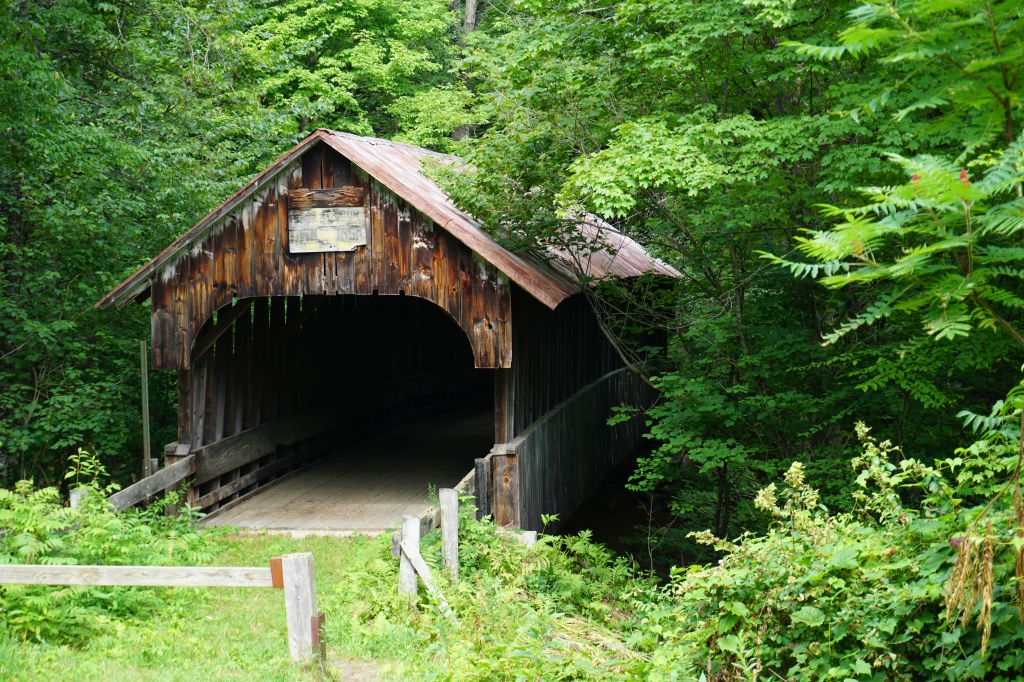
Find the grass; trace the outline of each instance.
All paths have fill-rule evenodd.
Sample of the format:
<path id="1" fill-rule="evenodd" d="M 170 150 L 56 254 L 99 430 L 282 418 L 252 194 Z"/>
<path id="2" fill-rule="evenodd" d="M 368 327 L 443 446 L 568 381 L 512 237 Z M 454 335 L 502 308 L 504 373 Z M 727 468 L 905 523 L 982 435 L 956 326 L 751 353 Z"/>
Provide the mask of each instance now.
<path id="1" fill-rule="evenodd" d="M 351 660 L 343 646 L 329 648 L 327 670 L 292 663 L 288 652 L 283 594 L 280 590 L 245 588 L 166 588 L 167 605 L 148 619 L 132 623 L 111 621 L 109 632 L 79 647 L 0 641 L 0 680 L 100 682 L 127 680 L 174 682 L 216 682 L 232 680 L 259 680 L 269 682 L 326 679 L 377 679 L 373 672 Z M 328 637 L 347 621 L 343 614 L 331 611 L 330 586 L 340 582 L 346 573 L 356 571 L 381 555 L 381 542 L 359 537 L 346 538 L 312 537 L 297 539 L 273 535 L 237 534 L 218 537 L 215 565 L 266 566 L 271 556 L 294 552 L 314 552 L 319 601 L 327 616 Z"/>
<path id="2" fill-rule="evenodd" d="M 585 537 L 546 537 L 530 548 L 474 518 L 471 507 L 460 519 L 460 581 L 452 581 L 440 566 L 440 534 L 431 533 L 420 547 L 451 610 L 422 588 L 415 604 L 397 594 L 398 561 L 390 555 L 390 539 L 312 537 L 301 539 L 262 534 L 230 534 L 207 530 L 216 548 L 210 565 L 266 566 L 272 556 L 307 550 L 315 555 L 318 607 L 326 614 L 327 660 L 305 665 L 292 663 L 288 654 L 283 593 L 271 589 L 156 588 L 164 599 L 148 618 L 103 621 L 104 633 L 73 647 L 0 640 L 0 681 L 171 680 L 184 682 L 326 680 L 361 682 L 414 679 L 477 682 L 532 680 L 637 680 L 646 664 L 646 655 L 626 641 L 633 631 L 632 601 L 648 583 L 634 579 L 628 565 Z"/>

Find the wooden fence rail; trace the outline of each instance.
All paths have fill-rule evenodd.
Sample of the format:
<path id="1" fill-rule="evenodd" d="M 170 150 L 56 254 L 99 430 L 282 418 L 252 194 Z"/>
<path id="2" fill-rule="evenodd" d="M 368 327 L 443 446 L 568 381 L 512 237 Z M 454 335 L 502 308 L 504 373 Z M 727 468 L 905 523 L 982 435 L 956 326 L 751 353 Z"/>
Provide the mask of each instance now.
<path id="1" fill-rule="evenodd" d="M 321 634 L 324 617 L 318 610 L 313 569 L 313 555 L 309 553 L 298 553 L 271 558 L 269 567 L 180 567 L 134 566 L 0 565 L 0 584 L 115 586 L 214 587 L 255 587 L 284 589 L 289 648 L 292 660 L 303 660 L 322 653 Z"/>
<path id="2" fill-rule="evenodd" d="M 194 456 L 190 455 L 177 462 L 169 465 L 153 474 L 114 494 L 108 499 L 117 512 L 139 503 L 166 489 L 170 489 L 195 472 L 196 468 Z"/>

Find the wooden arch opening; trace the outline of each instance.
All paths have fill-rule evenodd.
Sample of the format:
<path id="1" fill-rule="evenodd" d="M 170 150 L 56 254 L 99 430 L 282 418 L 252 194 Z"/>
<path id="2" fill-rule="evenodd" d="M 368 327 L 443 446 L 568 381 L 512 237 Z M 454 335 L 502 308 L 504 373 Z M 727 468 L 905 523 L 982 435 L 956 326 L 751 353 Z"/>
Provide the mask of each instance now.
<path id="1" fill-rule="evenodd" d="M 404 512 L 415 513 L 424 503 L 428 485 L 453 486 L 494 443 L 494 370 L 474 368 L 473 350 L 462 329 L 439 306 L 413 296 L 365 296 L 261 297 L 236 301 L 203 328 L 192 351 L 191 369 L 180 371 L 179 404 L 189 408 L 180 415 L 192 452 L 200 453 L 191 503 L 221 517 L 218 522 L 266 528 L 299 507 L 315 507 L 324 518 L 325 532 L 348 531 L 389 525 Z M 263 494 L 260 505 L 248 507 L 244 513 L 267 519 L 236 518 L 228 513 L 235 503 L 287 476 L 287 483 Z M 302 527 L 309 531 L 310 519 L 302 518 Z"/>

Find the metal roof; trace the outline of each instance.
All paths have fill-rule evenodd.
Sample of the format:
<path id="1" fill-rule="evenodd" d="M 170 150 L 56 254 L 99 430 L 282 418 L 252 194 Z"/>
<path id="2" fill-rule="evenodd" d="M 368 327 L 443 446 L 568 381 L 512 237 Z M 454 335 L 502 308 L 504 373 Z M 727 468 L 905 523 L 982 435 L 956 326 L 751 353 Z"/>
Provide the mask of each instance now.
<path id="1" fill-rule="evenodd" d="M 504 248 L 492 239 L 472 217 L 458 209 L 439 186 L 422 173 L 423 159 L 432 158 L 444 162 L 458 162 L 457 158 L 402 143 L 321 129 L 316 131 L 277 160 L 131 276 L 107 294 L 95 307 L 104 308 L 112 304 L 123 307 L 146 289 L 161 266 L 177 258 L 257 190 L 265 186 L 318 141 L 327 144 L 427 216 L 541 302 L 553 309 L 563 300 L 580 290 L 573 267 L 580 264 L 589 276 L 600 278 L 607 276 L 633 277 L 650 272 L 678 278 L 676 270 L 647 254 L 639 244 L 593 216 L 584 216 L 577 229 L 590 241 L 602 242 L 611 248 L 588 249 L 584 257 L 571 258 L 569 254 L 557 252 L 516 254 Z"/>

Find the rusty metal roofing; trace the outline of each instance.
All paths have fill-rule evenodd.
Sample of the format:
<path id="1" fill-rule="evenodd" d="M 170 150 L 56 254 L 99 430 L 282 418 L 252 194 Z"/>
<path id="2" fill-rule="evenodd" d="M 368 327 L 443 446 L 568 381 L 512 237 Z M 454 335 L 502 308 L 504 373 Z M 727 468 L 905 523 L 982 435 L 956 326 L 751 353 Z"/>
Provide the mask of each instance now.
<path id="1" fill-rule="evenodd" d="M 587 216 L 580 221 L 578 229 L 589 241 L 607 244 L 608 249 L 588 249 L 585 257 L 559 252 L 516 254 L 502 247 L 490 237 L 474 219 L 456 207 L 439 186 L 422 173 L 424 159 L 432 158 L 444 162 L 456 162 L 457 158 L 402 143 L 320 129 L 291 149 L 97 303 L 95 307 L 103 308 L 113 304 L 122 307 L 145 290 L 160 267 L 178 257 L 256 191 L 266 185 L 316 143 L 323 141 L 427 216 L 541 302 L 553 309 L 564 299 L 580 291 L 573 264 L 581 265 L 589 276 L 599 278 L 608 276 L 633 277 L 650 272 L 678 278 L 677 271 L 647 254 L 639 244 L 593 216 Z"/>

